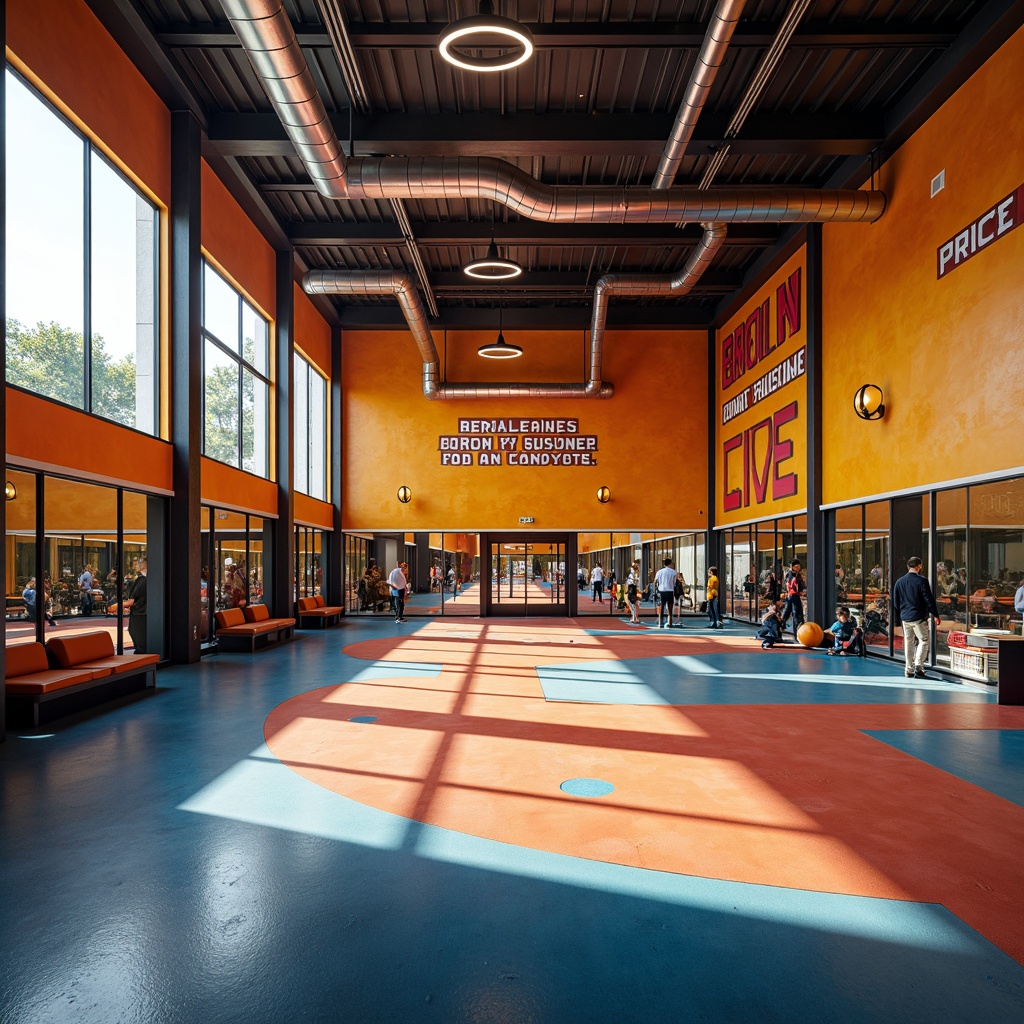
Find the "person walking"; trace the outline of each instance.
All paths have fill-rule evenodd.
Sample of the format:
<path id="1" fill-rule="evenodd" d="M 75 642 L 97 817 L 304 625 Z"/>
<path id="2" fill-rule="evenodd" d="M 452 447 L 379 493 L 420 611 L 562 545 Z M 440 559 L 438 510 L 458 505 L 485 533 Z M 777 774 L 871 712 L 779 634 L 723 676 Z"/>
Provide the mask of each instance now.
<path id="1" fill-rule="evenodd" d="M 670 628 L 672 624 L 674 601 L 674 591 L 677 574 L 670 557 L 664 557 L 663 566 L 657 573 L 655 577 L 655 585 L 659 601 L 658 616 L 658 628 Z M 663 615 L 666 621 L 663 622 Z"/>
<path id="2" fill-rule="evenodd" d="M 799 628 L 805 622 L 803 604 L 801 595 L 806 592 L 806 585 L 801 572 L 801 563 L 795 559 L 785 577 L 785 588 L 786 598 L 783 616 L 784 627 L 788 625 L 791 615 L 793 619 L 794 636 L 798 632 Z"/>
<path id="3" fill-rule="evenodd" d="M 604 572 L 599 562 L 594 567 L 591 573 L 592 595 L 594 600 L 599 603 L 603 603 Z"/>
<path id="4" fill-rule="evenodd" d="M 147 581 L 148 561 L 140 558 L 136 564 L 136 574 L 129 587 L 128 595 L 123 604 L 124 608 L 129 611 L 128 631 L 133 643 L 135 654 L 147 654 Z"/>
<path id="5" fill-rule="evenodd" d="M 706 592 L 707 602 L 707 611 L 712 629 L 719 629 L 724 628 L 724 622 L 721 615 L 719 601 L 719 587 L 718 568 L 713 566 L 708 569 L 708 576 Z"/>
<path id="6" fill-rule="evenodd" d="M 404 614 L 405 600 L 408 584 L 401 563 L 397 563 L 389 575 L 388 580 L 390 591 L 395 603 L 396 617 L 395 621 L 398 623 L 407 621 Z"/>
<path id="7" fill-rule="evenodd" d="M 639 562 L 635 561 L 631 564 L 626 583 L 626 605 L 630 614 L 630 622 L 634 624 L 640 624 L 639 610 L 639 594 L 640 570 Z"/>
<path id="8" fill-rule="evenodd" d="M 91 564 L 86 564 L 82 573 L 78 579 L 78 583 L 81 594 L 80 609 L 81 616 L 91 616 L 94 608 L 92 593 L 94 582 Z"/>
<path id="9" fill-rule="evenodd" d="M 923 665 L 929 654 L 930 641 L 929 616 L 933 617 L 937 626 L 941 621 L 936 603 L 928 579 L 921 575 L 922 559 L 913 555 L 907 562 L 908 572 L 897 580 L 893 588 L 891 599 L 891 623 L 902 622 L 904 636 L 905 676 L 909 678 L 927 678 Z"/>

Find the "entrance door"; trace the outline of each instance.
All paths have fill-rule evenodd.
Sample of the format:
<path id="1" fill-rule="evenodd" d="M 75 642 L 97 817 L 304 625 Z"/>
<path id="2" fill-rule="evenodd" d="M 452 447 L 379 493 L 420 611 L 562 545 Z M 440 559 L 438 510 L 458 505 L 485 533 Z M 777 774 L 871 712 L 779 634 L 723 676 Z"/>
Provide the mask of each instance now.
<path id="1" fill-rule="evenodd" d="M 540 538 L 529 535 L 505 535 L 498 537 L 492 535 L 488 540 L 489 556 L 485 564 L 489 567 L 490 579 L 485 614 L 496 616 L 552 615 L 565 617 L 569 615 L 566 586 L 567 544 L 564 538 Z"/>

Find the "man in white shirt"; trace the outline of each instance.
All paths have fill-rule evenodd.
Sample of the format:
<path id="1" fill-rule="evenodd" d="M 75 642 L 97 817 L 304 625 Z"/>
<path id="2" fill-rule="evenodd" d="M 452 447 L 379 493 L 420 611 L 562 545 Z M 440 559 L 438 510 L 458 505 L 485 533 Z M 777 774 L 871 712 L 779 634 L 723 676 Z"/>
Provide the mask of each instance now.
<path id="1" fill-rule="evenodd" d="M 601 565 L 597 563 L 594 567 L 591 573 L 591 580 L 593 599 L 599 603 L 603 603 L 604 574 Z"/>
<path id="2" fill-rule="evenodd" d="M 396 615 L 396 622 L 403 622 L 407 621 L 404 615 L 405 597 L 408 584 L 400 563 L 396 565 L 389 575 L 388 582 L 391 589 L 391 594 L 395 601 Z"/>
<path id="3" fill-rule="evenodd" d="M 663 567 L 655 574 L 655 584 L 659 599 L 658 620 L 659 628 L 671 628 L 674 603 L 674 590 L 677 574 L 673 567 L 673 560 L 667 556 L 663 561 Z M 663 612 L 666 620 L 663 623 Z"/>

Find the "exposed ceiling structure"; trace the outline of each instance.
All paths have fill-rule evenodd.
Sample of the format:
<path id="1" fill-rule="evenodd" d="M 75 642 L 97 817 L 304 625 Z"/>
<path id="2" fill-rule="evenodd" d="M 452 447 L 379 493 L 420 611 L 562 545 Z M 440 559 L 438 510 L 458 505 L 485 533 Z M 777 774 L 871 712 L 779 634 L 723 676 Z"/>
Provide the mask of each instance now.
<path id="1" fill-rule="evenodd" d="M 727 193 L 737 190 L 818 190 L 856 187 L 1024 21 L 1022 0 L 678 0 L 579 2 L 531 0 L 498 2 L 494 11 L 527 27 L 536 49 L 529 61 L 511 70 L 487 74 L 453 67 L 438 55 L 437 39 L 450 22 L 478 13 L 478 0 L 389 3 L 385 0 L 283 0 L 283 8 L 347 163 L 364 175 L 446 166 L 498 165 L 548 193 L 624 195 L 630 207 L 643 191 Z M 608 275 L 680 276 L 706 234 L 698 218 L 645 222 L 530 219 L 519 207 L 461 187 L 423 196 L 423 188 L 336 200 L 319 193 L 230 22 L 239 5 L 228 0 L 87 0 L 172 109 L 192 108 L 204 129 L 204 155 L 275 246 L 293 245 L 301 269 L 405 275 L 416 284 L 434 328 L 492 327 L 501 302 L 506 328 L 590 328 L 597 283 Z M 794 226 L 759 216 L 731 221 L 709 264 L 693 287 L 620 294 L 607 311 L 608 326 L 704 326 Z M 393 296 L 373 292 L 318 299 L 334 321 L 344 326 L 401 327 L 407 323 Z M 463 273 L 462 266 L 485 254 L 493 237 L 500 255 L 521 264 L 524 272 L 510 281 L 477 280 Z"/>

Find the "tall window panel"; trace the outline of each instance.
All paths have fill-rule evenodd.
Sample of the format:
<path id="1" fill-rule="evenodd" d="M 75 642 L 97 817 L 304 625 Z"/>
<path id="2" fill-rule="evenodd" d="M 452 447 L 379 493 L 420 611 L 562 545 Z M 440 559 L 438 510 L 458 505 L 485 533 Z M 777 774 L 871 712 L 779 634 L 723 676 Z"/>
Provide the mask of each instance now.
<path id="1" fill-rule="evenodd" d="M 7 379 L 10 384 L 155 435 L 158 423 L 158 261 L 159 215 L 156 207 L 15 73 L 6 69 L 7 217 L 6 258 L 7 316 Z"/>
<path id="2" fill-rule="evenodd" d="M 205 261 L 203 268 L 204 407 L 204 455 L 263 477 L 268 475 L 269 424 L 269 328 L 266 320 Z"/>
<path id="3" fill-rule="evenodd" d="M 295 489 L 319 500 L 327 500 L 327 429 L 326 418 L 327 380 L 307 361 L 300 354 L 295 354 L 294 361 L 295 393 L 294 411 L 295 423 Z"/>

